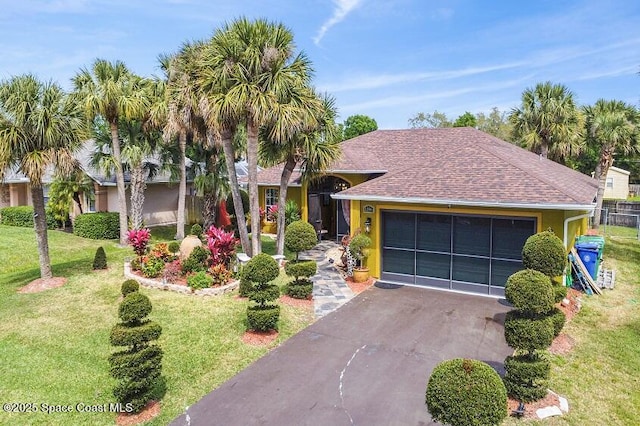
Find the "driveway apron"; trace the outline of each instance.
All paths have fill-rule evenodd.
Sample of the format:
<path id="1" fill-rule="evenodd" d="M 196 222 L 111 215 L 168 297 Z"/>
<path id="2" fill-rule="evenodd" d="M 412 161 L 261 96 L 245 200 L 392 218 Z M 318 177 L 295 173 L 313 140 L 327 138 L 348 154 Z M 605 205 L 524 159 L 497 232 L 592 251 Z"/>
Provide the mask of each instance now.
<path id="1" fill-rule="evenodd" d="M 325 316 L 285 342 L 207 395 L 174 420 L 172 425 L 426 425 L 433 424 L 426 408 L 424 397 L 428 378 L 435 365 L 444 360 L 459 357 L 478 359 L 487 362 L 501 372 L 503 359 L 512 352 L 506 345 L 503 334 L 504 317 L 509 308 L 495 299 L 412 287 L 387 286 L 380 284 L 357 296 L 339 309 Z"/>

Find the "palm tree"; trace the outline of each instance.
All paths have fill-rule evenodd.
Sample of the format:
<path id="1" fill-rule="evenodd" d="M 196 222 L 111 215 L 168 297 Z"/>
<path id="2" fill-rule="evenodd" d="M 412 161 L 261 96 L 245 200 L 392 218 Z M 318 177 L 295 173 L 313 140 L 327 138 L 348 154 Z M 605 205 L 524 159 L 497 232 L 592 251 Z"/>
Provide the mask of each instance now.
<path id="1" fill-rule="evenodd" d="M 600 99 L 592 106 L 588 106 L 584 108 L 586 119 L 586 130 L 589 144 L 599 147 L 599 158 L 595 170 L 594 177 L 598 182 L 598 188 L 596 198 L 596 208 L 594 222 L 594 227 L 598 228 L 600 224 L 602 204 L 608 170 L 612 166 L 615 154 L 620 152 L 627 154 L 633 151 L 640 151 L 640 113 L 632 106 L 621 101 Z"/>
<path id="2" fill-rule="evenodd" d="M 575 103 L 573 94 L 566 86 L 549 82 L 544 82 L 525 90 L 522 95 L 522 107 L 512 109 L 509 120 L 513 126 L 513 135 L 514 141 L 545 158 L 549 157 L 555 161 L 562 161 L 571 155 L 579 152 L 581 148 L 582 117 Z"/>
<path id="3" fill-rule="evenodd" d="M 145 81 L 131 73 L 121 61 L 110 62 L 98 58 L 94 63 L 91 70 L 83 69 L 73 78 L 75 89 L 75 97 L 81 105 L 89 119 L 93 121 L 100 117 L 105 120 L 109 128 L 111 138 L 118 195 L 120 235 L 120 245 L 127 245 L 127 209 L 124 176 L 122 165 L 121 150 L 118 128 L 119 120 L 141 118 L 149 106 L 143 88 Z"/>
<path id="4" fill-rule="evenodd" d="M 235 153 L 231 152 L 231 139 L 236 128 L 241 124 L 246 127 L 247 141 L 248 184 L 252 229 L 251 250 L 247 252 L 253 256 L 261 251 L 260 236 L 260 220 L 257 179 L 258 150 L 259 144 L 258 135 L 260 127 L 268 123 L 277 121 L 274 117 L 278 112 L 278 104 L 286 103 L 293 88 L 308 86 L 311 73 L 310 62 L 302 53 L 293 58 L 294 46 L 292 32 L 281 24 L 270 23 L 265 20 L 250 21 L 242 17 L 217 31 L 205 48 L 206 52 L 203 56 L 203 70 L 198 79 L 200 90 L 206 97 L 206 108 L 217 120 L 217 127 L 227 159 L 228 172 L 231 179 L 235 211 L 243 211 L 233 161 Z M 242 244 L 245 243 L 240 215 L 238 222 Z M 279 120 L 285 124 L 285 116 Z"/>
<path id="5" fill-rule="evenodd" d="M 166 96 L 167 112 L 166 123 L 164 127 L 164 134 L 165 140 L 169 140 L 177 136 L 181 155 L 179 164 L 180 176 L 177 216 L 177 226 L 176 239 L 184 239 L 186 186 L 186 154 L 187 142 L 190 137 L 201 140 L 205 139 L 205 124 L 199 112 L 198 103 L 198 98 L 190 71 L 193 67 L 195 59 L 202 48 L 202 43 L 198 42 L 190 44 L 185 44 L 177 55 L 160 56 L 159 60 L 166 76 Z"/>
<path id="6" fill-rule="evenodd" d="M 334 99 L 327 95 L 320 98 L 311 92 L 309 95 L 300 97 L 293 107 L 288 104 L 289 113 L 278 116 L 298 114 L 302 123 L 293 133 L 289 132 L 291 126 L 286 126 L 278 133 L 278 124 L 266 127 L 264 133 L 267 139 L 260 147 L 260 153 L 261 162 L 265 165 L 283 164 L 279 190 L 277 225 L 277 254 L 284 254 L 285 209 L 288 184 L 296 166 L 300 167 L 303 180 L 308 182 L 319 176 L 337 160 L 341 153 L 340 145 L 341 137 L 340 129 L 335 120 L 337 113 Z"/>
<path id="7" fill-rule="evenodd" d="M 42 178 L 48 167 L 53 166 L 63 174 L 71 173 L 76 162 L 73 155 L 87 135 L 87 128 L 81 112 L 57 84 L 40 82 L 34 75 L 23 75 L 14 77 L 0 84 L 0 182 L 7 167 L 15 167 L 29 178 L 34 210 L 34 226 L 38 248 L 41 278 L 46 279 L 52 278 L 52 274 L 48 248 L 48 240 Z"/>

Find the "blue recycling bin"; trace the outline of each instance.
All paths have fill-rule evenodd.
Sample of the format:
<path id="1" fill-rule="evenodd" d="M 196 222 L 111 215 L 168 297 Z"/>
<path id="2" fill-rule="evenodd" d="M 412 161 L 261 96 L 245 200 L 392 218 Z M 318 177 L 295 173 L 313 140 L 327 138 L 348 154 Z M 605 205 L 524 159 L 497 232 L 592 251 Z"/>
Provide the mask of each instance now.
<path id="1" fill-rule="evenodd" d="M 595 280 L 597 279 L 598 269 L 598 262 L 600 250 L 599 244 L 592 242 L 582 242 L 580 243 L 576 243 L 575 246 L 579 256 L 585 266 L 591 277 Z"/>

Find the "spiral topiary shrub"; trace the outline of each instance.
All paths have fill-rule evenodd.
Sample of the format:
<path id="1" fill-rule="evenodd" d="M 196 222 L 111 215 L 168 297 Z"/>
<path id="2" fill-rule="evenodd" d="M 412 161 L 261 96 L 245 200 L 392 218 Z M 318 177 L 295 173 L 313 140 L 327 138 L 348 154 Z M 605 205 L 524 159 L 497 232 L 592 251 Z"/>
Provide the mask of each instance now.
<path id="1" fill-rule="evenodd" d="M 286 286 L 285 293 L 289 296 L 293 298 L 305 300 L 309 300 L 312 298 L 313 290 L 313 282 L 307 279 L 301 278 L 290 283 Z"/>
<path id="2" fill-rule="evenodd" d="M 267 331 L 273 329 L 277 330 L 280 310 L 278 305 L 267 303 L 274 301 L 279 297 L 280 293 L 278 286 L 270 282 L 279 276 L 279 269 L 277 261 L 270 256 L 264 253 L 260 253 L 249 260 L 243 270 L 243 278 L 252 282 L 253 286 L 248 295 L 249 299 L 258 305 L 250 306 L 247 309 L 248 328 L 257 331 Z"/>
<path id="3" fill-rule="evenodd" d="M 296 253 L 296 260 L 298 260 L 300 251 L 309 250 L 313 248 L 318 243 L 316 232 L 313 226 L 307 222 L 300 220 L 291 223 L 285 230 L 285 238 L 284 243 L 286 248 L 290 251 Z"/>
<path id="4" fill-rule="evenodd" d="M 253 283 L 242 274 L 240 279 L 239 288 L 239 295 L 242 297 L 248 297 L 249 295 L 253 290 Z"/>
<path id="5" fill-rule="evenodd" d="M 136 292 L 140 290 L 139 289 L 140 285 L 139 285 L 138 281 L 137 281 L 133 279 L 128 279 L 123 282 L 121 286 L 121 292 L 123 296 L 124 297 L 125 297 L 130 293 Z"/>
<path id="6" fill-rule="evenodd" d="M 562 330 L 566 322 L 566 316 L 563 311 L 556 307 L 554 307 L 549 314 L 549 318 L 553 321 L 554 334 L 554 338 L 558 336 Z"/>
<path id="7" fill-rule="evenodd" d="M 517 310 L 533 314 L 540 314 L 548 312 L 553 308 L 554 300 L 554 293 L 550 278 L 542 273 L 532 269 L 526 269 L 512 274 L 507 280 L 505 288 L 505 299 L 514 306 Z"/>
<path id="8" fill-rule="evenodd" d="M 538 400 L 546 396 L 548 385 L 548 381 L 550 374 L 550 365 L 548 361 L 542 357 L 538 355 L 532 357 L 520 355 L 521 356 L 510 356 L 506 358 L 504 363 L 506 371 L 504 381 L 508 394 L 517 397 L 518 400 L 525 402 L 530 402 Z"/>
<path id="9" fill-rule="evenodd" d="M 478 425 L 476 426 L 499 425 L 507 417 L 507 393 L 504 385 L 499 375 L 488 364 L 475 360 L 458 358 L 442 362 L 435 367 L 429 379 L 426 391 L 426 401 L 427 407 L 433 419 L 438 422 L 455 426 Z"/>
<path id="10" fill-rule="evenodd" d="M 107 261 L 106 254 L 104 249 L 101 245 L 96 251 L 93 262 L 93 269 L 96 270 L 107 269 Z"/>
<path id="11" fill-rule="evenodd" d="M 154 322 L 146 319 L 152 310 L 151 301 L 144 295 L 136 291 L 128 294 L 121 303 L 119 307 L 119 317 L 121 321 L 112 328 L 110 336 L 110 341 L 113 346 L 125 347 L 125 349 L 111 354 L 109 360 L 111 376 L 118 380 L 113 392 L 117 401 L 136 412 L 140 411 L 150 400 L 162 398 L 166 390 L 166 383 L 161 374 L 163 353 L 160 347 L 151 343 L 159 338 L 163 329 Z"/>
<path id="12" fill-rule="evenodd" d="M 567 256 L 565 250 L 562 240 L 555 235 L 550 229 L 530 236 L 526 241 L 523 248 L 522 255 L 523 263 L 526 268 L 533 269 L 551 277 L 562 275 L 566 265 L 566 260 Z"/>
<path id="13" fill-rule="evenodd" d="M 286 286 L 286 294 L 291 297 L 299 299 L 311 299 L 313 290 L 313 283 L 308 279 L 316 273 L 317 269 L 317 263 L 313 260 L 297 260 L 288 262 L 285 265 L 285 273 L 296 278 Z"/>

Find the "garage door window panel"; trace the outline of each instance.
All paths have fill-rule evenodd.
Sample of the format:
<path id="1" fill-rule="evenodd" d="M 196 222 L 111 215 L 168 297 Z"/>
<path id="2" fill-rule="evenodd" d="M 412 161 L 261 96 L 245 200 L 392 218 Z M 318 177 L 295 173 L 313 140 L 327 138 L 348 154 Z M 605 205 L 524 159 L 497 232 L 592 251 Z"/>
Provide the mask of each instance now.
<path id="1" fill-rule="evenodd" d="M 451 229 L 452 217 L 447 215 L 431 215 L 423 214 L 418 216 L 417 248 L 419 250 L 446 253 L 451 252 Z"/>
<path id="2" fill-rule="evenodd" d="M 505 287 L 508 277 L 514 273 L 520 270 L 524 269 L 522 262 L 518 262 L 503 260 L 495 260 L 495 259 L 491 261 L 491 285 L 498 287 Z"/>
<path id="3" fill-rule="evenodd" d="M 453 280 L 457 281 L 482 284 L 489 285 L 489 259 L 487 258 L 466 256 L 453 256 Z"/>
<path id="4" fill-rule="evenodd" d="M 387 249 L 383 249 L 383 271 L 386 272 L 400 274 L 415 275 L 415 252 L 407 250 Z"/>
<path id="5" fill-rule="evenodd" d="M 527 239 L 533 232 L 534 222 L 530 220 L 504 219 L 494 219 L 492 229 L 492 257 L 496 258 L 520 260 L 523 246 Z"/>
<path id="6" fill-rule="evenodd" d="M 444 279 L 450 279 L 451 256 L 448 254 L 444 254 L 421 252 L 416 253 L 416 272 L 418 276 L 439 278 Z"/>
<path id="7" fill-rule="evenodd" d="M 473 217 L 459 216 L 454 218 L 453 241 L 453 252 L 459 254 L 464 254 L 480 256 L 490 256 L 491 230 L 491 218 Z"/>
<path id="8" fill-rule="evenodd" d="M 415 249 L 415 235 L 416 229 L 415 224 L 416 220 L 414 214 L 404 213 L 394 213 L 385 216 L 383 233 L 384 231 L 384 244 L 385 248 L 400 248 Z"/>

